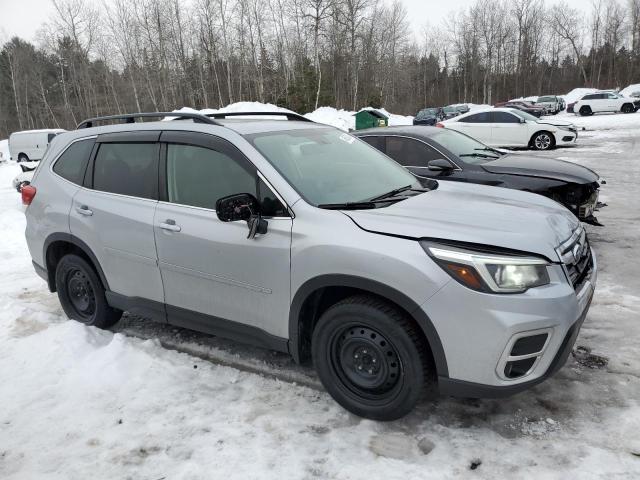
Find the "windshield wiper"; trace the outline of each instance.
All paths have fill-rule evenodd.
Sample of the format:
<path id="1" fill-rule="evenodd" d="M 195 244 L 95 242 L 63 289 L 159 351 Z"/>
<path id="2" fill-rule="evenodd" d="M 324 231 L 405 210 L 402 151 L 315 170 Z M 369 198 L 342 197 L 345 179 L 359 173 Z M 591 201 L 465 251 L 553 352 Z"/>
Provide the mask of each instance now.
<path id="1" fill-rule="evenodd" d="M 406 185 L 408 186 L 401 187 L 382 194 L 378 196 L 374 197 L 369 200 L 373 202 L 377 200 L 380 200 L 398 195 L 398 194 L 411 189 L 413 185 Z"/>
<path id="2" fill-rule="evenodd" d="M 493 148 L 489 147 L 486 147 L 482 148 L 477 148 L 473 150 L 487 151 L 494 152 L 500 155 L 503 155 L 503 153 Z"/>
<path id="3" fill-rule="evenodd" d="M 498 159 L 499 157 L 491 155 L 484 154 L 478 153 L 469 153 L 467 154 L 461 154 L 457 156 L 462 157 L 475 157 L 491 159 Z"/>
<path id="4" fill-rule="evenodd" d="M 379 199 L 381 200 L 375 200 L 356 202 L 334 203 L 326 204 L 322 204 L 318 205 L 318 209 L 319 208 L 334 210 L 349 210 L 372 209 L 377 208 L 377 203 L 391 203 L 399 201 L 398 199 L 393 199 L 385 200 Z"/>

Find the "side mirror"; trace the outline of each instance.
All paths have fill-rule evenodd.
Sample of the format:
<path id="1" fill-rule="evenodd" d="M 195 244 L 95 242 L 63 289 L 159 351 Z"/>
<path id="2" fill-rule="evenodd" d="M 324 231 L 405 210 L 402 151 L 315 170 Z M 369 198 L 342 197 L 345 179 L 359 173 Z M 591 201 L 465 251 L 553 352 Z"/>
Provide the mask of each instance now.
<path id="1" fill-rule="evenodd" d="M 526 120 L 524 118 L 520 117 L 520 123 L 522 124 L 526 123 Z"/>
<path id="2" fill-rule="evenodd" d="M 259 201 L 253 195 L 246 193 L 242 193 L 220 198 L 216 203 L 216 212 L 219 219 L 224 222 L 229 222 L 241 220 L 247 221 L 249 232 L 247 238 L 253 239 L 258 234 L 263 234 L 267 233 L 268 222 L 261 217 Z"/>
<path id="3" fill-rule="evenodd" d="M 224 222 L 229 222 L 241 220 L 249 220 L 252 215 L 257 215 L 259 212 L 259 204 L 257 200 L 253 195 L 246 193 L 242 193 L 221 198 L 216 201 L 216 212 L 219 219 Z"/>
<path id="4" fill-rule="evenodd" d="M 453 167 L 450 162 L 444 159 L 436 159 L 428 162 L 428 169 L 432 171 L 444 171 L 451 170 L 454 168 Z"/>

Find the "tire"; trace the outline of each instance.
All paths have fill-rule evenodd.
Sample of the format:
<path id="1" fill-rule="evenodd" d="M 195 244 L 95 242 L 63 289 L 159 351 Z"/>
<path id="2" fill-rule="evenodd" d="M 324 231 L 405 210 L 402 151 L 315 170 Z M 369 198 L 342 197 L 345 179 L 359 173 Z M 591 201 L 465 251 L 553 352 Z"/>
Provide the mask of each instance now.
<path id="1" fill-rule="evenodd" d="M 621 111 L 626 114 L 635 112 L 635 106 L 634 108 L 633 104 L 627 103 L 623 105 L 622 106 Z"/>
<path id="2" fill-rule="evenodd" d="M 549 132 L 545 131 L 535 133 L 531 140 L 530 144 L 533 149 L 542 151 L 551 149 L 555 147 L 555 138 L 553 134 Z"/>
<path id="3" fill-rule="evenodd" d="M 593 113 L 590 106 L 582 106 L 579 111 L 579 114 L 582 116 L 588 116 L 593 115 Z"/>
<path id="4" fill-rule="evenodd" d="M 359 416 L 375 420 L 388 421 L 399 419 L 409 413 L 422 398 L 426 391 L 435 391 L 434 371 L 427 348 L 418 329 L 409 318 L 394 306 L 376 297 L 367 295 L 357 295 L 338 302 L 323 313 L 318 322 L 312 337 L 312 356 L 315 368 L 324 387 L 339 404 L 347 410 Z"/>
<path id="5" fill-rule="evenodd" d="M 80 322 L 86 325 L 105 329 L 115 324 L 121 317 L 122 311 L 111 308 L 106 301 L 105 290 L 93 267 L 81 257 L 71 254 L 67 254 L 58 262 L 55 275 L 56 287 L 59 299 L 64 311 L 69 318 Z"/>
<path id="6" fill-rule="evenodd" d="M 25 154 L 24 153 L 20 153 L 18 156 L 17 162 L 19 163 L 23 162 L 27 162 L 29 161 L 29 157 Z"/>

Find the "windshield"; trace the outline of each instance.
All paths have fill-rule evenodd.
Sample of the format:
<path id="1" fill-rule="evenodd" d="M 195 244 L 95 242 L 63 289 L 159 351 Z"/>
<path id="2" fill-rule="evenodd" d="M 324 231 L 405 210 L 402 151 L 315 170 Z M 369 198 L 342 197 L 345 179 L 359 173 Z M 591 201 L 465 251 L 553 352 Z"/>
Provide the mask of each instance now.
<path id="1" fill-rule="evenodd" d="M 437 109 L 433 108 L 434 109 L 424 109 L 419 112 L 418 113 L 416 117 L 418 118 L 422 118 L 429 117 L 437 115 Z"/>
<path id="2" fill-rule="evenodd" d="M 443 108 L 444 112 L 452 113 L 450 112 L 456 112 L 456 109 L 453 107 L 445 107 Z"/>
<path id="3" fill-rule="evenodd" d="M 538 118 L 526 112 L 520 110 L 514 109 L 510 109 L 511 113 L 512 113 L 524 119 L 529 121 L 533 121 L 537 122 Z"/>
<path id="4" fill-rule="evenodd" d="M 439 129 L 439 131 L 430 135 L 429 138 L 438 143 L 457 156 L 464 158 L 464 162 L 472 164 L 482 164 L 499 158 L 501 154 L 482 143 L 467 135 L 450 129 Z"/>
<path id="5" fill-rule="evenodd" d="M 545 96 L 543 97 L 539 97 L 537 101 L 538 103 L 543 102 L 555 102 L 557 98 L 549 96 Z"/>
<path id="6" fill-rule="evenodd" d="M 423 188 L 417 179 L 397 163 L 364 142 L 348 134 L 332 128 L 313 128 L 309 129 L 279 131 L 249 135 L 246 137 L 305 200 L 315 206 L 331 204 L 363 202 L 384 194 L 392 190 L 411 185 L 417 188 Z"/>

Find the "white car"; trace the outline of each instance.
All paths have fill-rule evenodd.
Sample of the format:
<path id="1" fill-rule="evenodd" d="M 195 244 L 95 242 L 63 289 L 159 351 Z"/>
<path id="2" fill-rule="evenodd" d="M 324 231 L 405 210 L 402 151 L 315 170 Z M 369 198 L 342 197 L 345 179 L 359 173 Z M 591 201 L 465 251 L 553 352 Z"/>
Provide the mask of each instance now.
<path id="1" fill-rule="evenodd" d="M 557 119 L 539 119 L 523 111 L 507 108 L 492 108 L 480 111 L 475 111 L 438 123 L 437 126 L 456 130 L 472 137 L 492 147 L 519 148 L 531 148 L 537 150 L 548 150 L 558 146 L 574 145 L 578 136 L 577 129 L 572 123 Z"/>
<path id="2" fill-rule="evenodd" d="M 622 95 L 611 92 L 598 92 L 583 96 L 574 106 L 574 113 L 584 116 L 589 115 L 593 115 L 594 113 L 611 112 L 634 113 L 640 106 L 640 102 L 633 98 L 626 97 Z"/>
<path id="3" fill-rule="evenodd" d="M 25 162 L 20 164 L 22 172 L 16 176 L 13 180 L 12 184 L 15 189 L 20 193 L 23 186 L 30 184 L 33 178 L 34 174 L 39 162 Z"/>

